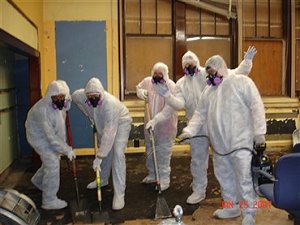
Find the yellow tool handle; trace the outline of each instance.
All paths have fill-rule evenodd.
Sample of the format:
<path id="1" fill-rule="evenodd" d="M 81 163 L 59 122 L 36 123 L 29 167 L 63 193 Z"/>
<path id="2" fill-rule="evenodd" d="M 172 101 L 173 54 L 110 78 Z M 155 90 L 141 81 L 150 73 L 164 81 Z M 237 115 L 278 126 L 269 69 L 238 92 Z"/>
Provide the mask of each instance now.
<path id="1" fill-rule="evenodd" d="M 96 177 L 97 191 L 98 201 L 101 201 L 102 200 L 101 191 L 101 182 L 99 169 L 97 167 L 96 172 Z"/>
<path id="2" fill-rule="evenodd" d="M 98 201 L 100 202 L 102 200 L 101 189 L 101 183 L 100 172 L 98 168 L 96 170 L 96 179 L 97 193 Z M 98 143 L 97 132 L 95 124 L 93 126 L 94 145 L 94 152 L 96 158 L 97 156 L 97 149 Z"/>

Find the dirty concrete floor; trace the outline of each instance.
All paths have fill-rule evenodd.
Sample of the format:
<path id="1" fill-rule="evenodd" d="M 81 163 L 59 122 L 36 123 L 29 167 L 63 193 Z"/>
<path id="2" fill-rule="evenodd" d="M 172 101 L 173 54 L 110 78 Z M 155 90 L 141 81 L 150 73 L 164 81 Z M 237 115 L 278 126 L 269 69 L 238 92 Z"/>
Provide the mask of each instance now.
<path id="1" fill-rule="evenodd" d="M 107 214 L 109 218 L 106 224 L 121 224 L 144 225 L 157 224 L 160 222 L 153 220 L 155 212 L 157 196 L 154 185 L 146 185 L 139 183 L 147 173 L 145 167 L 145 158 L 144 154 L 131 154 L 126 157 L 127 171 L 126 204 L 124 209 L 120 211 L 115 211 L 111 210 L 113 191 L 111 181 L 108 186 L 102 188 L 102 212 Z M 189 167 L 190 162 L 190 158 L 188 154 L 177 153 L 173 155 L 171 163 L 172 170 L 171 175 L 171 187 L 162 194 L 166 200 L 171 210 L 178 204 L 182 206 L 184 211 L 184 222 L 191 225 L 195 224 L 199 225 L 203 224 L 220 224 L 224 225 L 229 224 L 241 224 L 241 219 L 227 220 L 217 220 L 212 218 L 212 214 L 215 209 L 219 208 L 221 200 L 219 186 L 213 174 L 212 164 L 211 159 L 208 174 L 208 179 L 207 198 L 199 205 L 188 205 L 184 203 L 191 192 L 190 185 L 192 180 Z M 41 215 L 40 225 L 61 224 L 73 224 L 72 215 L 69 205 L 65 210 L 47 211 L 40 208 L 42 194 L 31 184 L 30 179 L 35 172 L 28 162 L 19 162 L 14 165 L 14 176 L 8 176 L 0 186 L 2 187 L 15 189 L 31 198 L 37 206 Z M 88 200 L 88 207 L 93 212 L 98 212 L 98 204 L 95 190 L 87 190 L 86 185 L 94 179 L 94 173 L 91 168 L 93 157 L 79 157 L 76 161 L 78 173 L 78 177 L 79 191 L 82 199 Z M 74 180 L 68 167 L 67 160 L 61 159 L 61 184 L 58 196 L 72 204 L 76 200 Z M 288 220 L 286 212 L 272 208 L 259 209 L 256 225 L 269 224 L 279 224 L 284 225 L 292 224 L 292 221 Z M 274 163 L 284 152 L 269 153 Z M 84 223 L 91 223 L 90 217 Z M 93 224 L 105 224 L 98 222 L 94 221 Z M 75 222 L 79 224 L 81 220 Z"/>
<path id="2" fill-rule="evenodd" d="M 191 215 L 186 215 L 182 218 L 185 225 L 241 225 L 242 221 L 242 217 L 232 219 L 228 219 L 222 220 L 213 218 L 212 214 L 218 207 L 220 203 L 221 199 L 219 198 L 215 198 L 211 199 L 207 199 L 201 203 L 200 207 Z M 259 209 L 256 218 L 256 225 L 293 225 L 292 221 L 288 219 L 288 213 L 282 210 L 273 207 L 269 208 L 263 208 Z M 162 221 L 157 222 L 153 220 L 136 220 L 132 221 L 126 221 L 123 225 L 156 225 L 164 222 Z M 260 199 L 260 201 L 264 201 L 264 199 Z"/>

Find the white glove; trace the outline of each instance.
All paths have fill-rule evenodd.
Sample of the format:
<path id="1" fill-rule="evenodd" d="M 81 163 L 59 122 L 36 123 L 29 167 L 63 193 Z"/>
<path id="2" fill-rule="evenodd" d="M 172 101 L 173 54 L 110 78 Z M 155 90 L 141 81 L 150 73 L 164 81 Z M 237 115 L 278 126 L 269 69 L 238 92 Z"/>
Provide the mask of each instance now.
<path id="1" fill-rule="evenodd" d="M 148 97 L 148 93 L 147 90 L 143 89 L 137 88 L 137 96 L 141 99 L 146 101 Z"/>
<path id="2" fill-rule="evenodd" d="M 70 110 L 71 106 L 71 101 L 67 100 L 64 101 L 66 101 L 65 104 L 65 110 L 68 111 Z"/>
<path id="3" fill-rule="evenodd" d="M 260 146 L 265 144 L 265 135 L 258 135 L 254 137 L 254 145 L 256 146 Z"/>
<path id="4" fill-rule="evenodd" d="M 256 48 L 253 46 L 249 46 L 247 52 L 244 52 L 244 59 L 247 61 L 251 61 L 251 63 L 254 57 L 257 52 Z"/>
<path id="5" fill-rule="evenodd" d="M 94 171 L 96 171 L 98 167 L 99 173 L 101 171 L 100 164 L 101 166 L 102 159 L 96 158 L 95 158 L 93 162 L 93 167 Z"/>
<path id="6" fill-rule="evenodd" d="M 68 159 L 71 161 L 76 158 L 76 155 L 74 151 L 72 150 L 70 150 L 67 154 Z"/>
<path id="7" fill-rule="evenodd" d="M 96 180 L 95 180 L 91 182 L 87 185 L 87 187 L 85 188 L 90 189 L 96 189 L 97 187 Z"/>
<path id="8" fill-rule="evenodd" d="M 192 137 L 189 133 L 183 131 L 178 137 L 181 141 L 182 140 L 188 139 Z"/>
<path id="9" fill-rule="evenodd" d="M 69 111 L 71 107 L 71 105 L 72 99 L 70 95 L 68 95 L 67 97 L 66 95 L 65 102 L 65 106 L 64 107 L 66 111 Z"/>
<path id="10" fill-rule="evenodd" d="M 148 124 L 147 122 L 145 129 L 146 127 L 146 131 L 147 130 L 151 129 L 154 130 L 155 124 L 154 120 L 153 119 L 149 121 L 148 120 Z"/>
<path id="11" fill-rule="evenodd" d="M 164 97 L 168 95 L 169 93 L 169 89 L 167 85 L 165 84 L 158 83 L 154 85 L 156 93 L 159 94 L 159 95 Z"/>

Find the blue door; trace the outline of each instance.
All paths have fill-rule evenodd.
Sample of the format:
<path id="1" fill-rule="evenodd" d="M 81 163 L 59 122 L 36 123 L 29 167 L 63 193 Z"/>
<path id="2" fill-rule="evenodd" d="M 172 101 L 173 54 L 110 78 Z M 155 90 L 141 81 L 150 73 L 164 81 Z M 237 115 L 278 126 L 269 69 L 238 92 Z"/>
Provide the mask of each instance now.
<path id="1" fill-rule="evenodd" d="M 14 77 L 15 82 L 16 90 L 17 116 L 17 129 L 19 144 L 19 151 L 21 157 L 27 157 L 32 155 L 32 149 L 28 143 L 26 139 L 25 123 L 27 116 L 27 114 L 30 108 L 30 102 L 29 73 L 29 64 L 28 57 L 22 56 L 18 54 L 15 54 L 14 74 L 15 78 Z"/>
<path id="2" fill-rule="evenodd" d="M 80 88 L 84 88 L 87 81 L 92 77 L 96 77 L 100 79 L 105 89 L 107 86 L 107 72 L 106 49 L 106 42 L 105 21 L 60 21 L 55 23 L 56 31 L 56 51 L 57 79 L 65 80 L 70 88 L 71 93 Z M 93 137 L 91 125 L 89 121 L 79 110 L 73 103 L 69 113 L 74 147 L 79 148 L 88 148 L 93 147 Z"/>

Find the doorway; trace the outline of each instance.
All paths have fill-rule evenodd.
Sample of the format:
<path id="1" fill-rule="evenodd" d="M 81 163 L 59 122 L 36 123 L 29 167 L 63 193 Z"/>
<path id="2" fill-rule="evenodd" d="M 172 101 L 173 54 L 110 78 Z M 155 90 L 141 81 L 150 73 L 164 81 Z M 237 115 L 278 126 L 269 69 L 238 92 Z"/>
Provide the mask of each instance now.
<path id="1" fill-rule="evenodd" d="M 38 156 L 34 152 L 26 140 L 25 127 L 25 122 L 28 110 L 41 97 L 40 82 L 40 76 L 39 53 L 24 43 L 0 29 L 0 134 L 1 132 L 0 143 L 1 146 L 0 151 L 0 174 L 12 164 L 14 160 L 21 158 L 33 158 L 33 163 L 39 164 L 40 161 Z"/>

